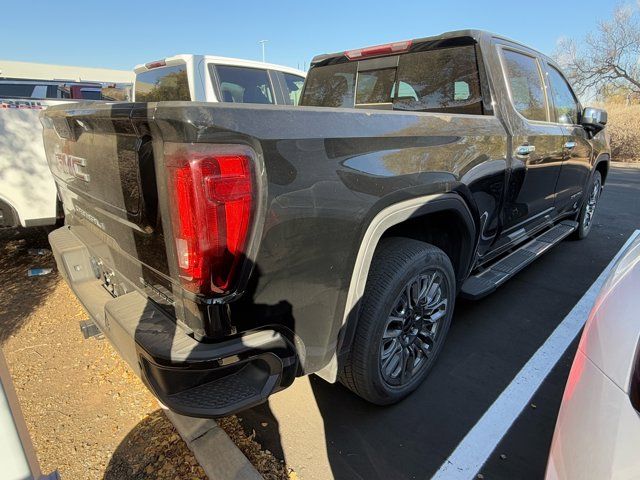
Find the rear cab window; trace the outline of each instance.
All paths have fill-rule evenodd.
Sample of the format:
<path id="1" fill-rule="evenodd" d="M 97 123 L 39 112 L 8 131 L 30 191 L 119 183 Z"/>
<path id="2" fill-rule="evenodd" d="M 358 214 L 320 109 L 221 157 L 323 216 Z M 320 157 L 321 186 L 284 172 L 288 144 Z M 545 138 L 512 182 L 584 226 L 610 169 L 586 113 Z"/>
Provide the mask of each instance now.
<path id="1" fill-rule="evenodd" d="M 403 54 L 353 61 L 344 61 L 312 68 L 309 72 L 301 103 L 306 106 L 376 108 L 410 111 L 468 114 L 484 114 L 480 75 L 475 44 L 434 48 L 425 48 Z"/>
<path id="2" fill-rule="evenodd" d="M 355 94 L 355 85 L 357 70 L 357 62 L 344 62 L 341 63 L 312 68 L 308 75 L 302 98 L 301 104 L 307 106 L 330 107 L 343 107 L 348 108 L 354 106 Z"/>
<path id="3" fill-rule="evenodd" d="M 188 77 L 185 63 L 180 64 L 160 67 L 141 72 L 136 75 L 135 86 L 135 97 L 136 101 L 141 102 L 173 101 L 187 101 L 191 100 Z"/>
<path id="4" fill-rule="evenodd" d="M 275 104 L 275 97 L 273 87 L 267 71 L 263 69 L 247 67 L 224 65 L 219 65 L 209 64 L 212 81 L 217 77 L 221 96 L 220 101 L 227 103 Z"/>

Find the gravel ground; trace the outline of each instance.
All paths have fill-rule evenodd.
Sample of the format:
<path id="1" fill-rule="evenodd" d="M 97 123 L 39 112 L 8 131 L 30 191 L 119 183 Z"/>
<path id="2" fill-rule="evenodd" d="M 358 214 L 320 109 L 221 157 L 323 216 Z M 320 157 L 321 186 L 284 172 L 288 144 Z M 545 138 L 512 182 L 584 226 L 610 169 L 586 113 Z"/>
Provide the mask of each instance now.
<path id="1" fill-rule="evenodd" d="M 247 434 L 246 429 L 242 425 L 239 418 L 235 416 L 231 416 L 218 420 L 219 425 L 229 436 L 243 453 L 262 475 L 267 480 L 297 480 L 300 478 L 295 472 L 280 461 L 268 450 L 263 450 L 261 446 L 254 438 L 257 433 L 253 430 Z"/>
<path id="2" fill-rule="evenodd" d="M 137 480 L 142 479 L 203 479 L 207 477 L 170 422 L 159 408 L 154 398 L 106 341 L 83 339 L 77 323 L 86 318 L 86 314 L 68 287 L 55 270 L 55 262 L 50 252 L 42 256 L 29 254 L 28 250 L 34 248 L 49 248 L 45 229 L 0 230 L 0 344 L 7 359 L 19 399 L 44 473 L 58 469 L 63 479 Z M 264 452 L 251 436 L 247 436 L 234 416 L 220 421 L 221 425 L 263 475 L 269 479 L 297 478 L 268 452 Z M 27 277 L 27 269 L 32 267 L 53 267 L 55 272 L 43 277 Z"/>

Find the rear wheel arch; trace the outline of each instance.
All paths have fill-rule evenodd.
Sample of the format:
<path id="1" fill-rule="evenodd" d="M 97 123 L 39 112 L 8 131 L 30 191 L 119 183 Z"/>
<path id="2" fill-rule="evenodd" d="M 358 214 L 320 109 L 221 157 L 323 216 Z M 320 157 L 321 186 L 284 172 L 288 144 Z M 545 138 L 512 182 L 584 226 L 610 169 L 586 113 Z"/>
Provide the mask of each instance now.
<path id="1" fill-rule="evenodd" d="M 407 220 L 391 227 L 383 234 L 380 240 L 391 237 L 408 238 L 421 241 L 437 247 L 446 253 L 452 263 L 457 281 L 462 281 L 468 273 L 474 251 L 475 241 L 475 224 L 472 229 L 466 221 L 464 216 L 457 210 L 449 208 L 441 210 L 436 210 Z"/>
<path id="2" fill-rule="evenodd" d="M 386 207 L 376 214 L 364 233 L 356 257 L 350 281 L 338 335 L 336 351 L 326 367 L 316 373 L 327 381 L 334 382 L 337 378 L 339 358 L 348 353 L 357 325 L 359 308 L 371 267 L 373 256 L 382 238 L 397 237 L 411 238 L 429 243 L 443 250 L 451 260 L 455 270 L 458 287 L 467 275 L 471 265 L 477 241 L 476 222 L 466 202 L 456 193 L 447 193 L 415 198 Z"/>

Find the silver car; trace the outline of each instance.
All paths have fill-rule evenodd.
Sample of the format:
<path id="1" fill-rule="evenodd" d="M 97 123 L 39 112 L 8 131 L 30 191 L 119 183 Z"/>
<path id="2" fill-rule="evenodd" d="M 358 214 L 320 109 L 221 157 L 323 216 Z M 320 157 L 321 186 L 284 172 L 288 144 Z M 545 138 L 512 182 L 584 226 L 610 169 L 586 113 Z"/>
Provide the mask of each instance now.
<path id="1" fill-rule="evenodd" d="M 640 235 L 629 246 L 615 266 L 599 295 L 587 321 L 567 382 L 554 434 L 546 475 L 546 479 L 640 479 Z"/>

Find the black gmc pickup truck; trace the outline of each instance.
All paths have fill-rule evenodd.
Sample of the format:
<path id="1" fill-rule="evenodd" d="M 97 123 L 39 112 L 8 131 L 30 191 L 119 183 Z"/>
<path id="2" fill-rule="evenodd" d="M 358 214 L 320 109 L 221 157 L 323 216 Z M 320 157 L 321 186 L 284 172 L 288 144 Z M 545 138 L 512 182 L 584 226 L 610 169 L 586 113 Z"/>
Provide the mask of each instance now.
<path id="1" fill-rule="evenodd" d="M 67 225 L 51 233 L 50 240 L 59 269 L 96 324 L 159 399 L 172 410 L 191 416 L 217 417 L 250 407 L 291 384 L 297 376 L 315 373 L 330 382 L 338 380 L 365 399 L 381 405 L 396 402 L 418 387 L 428 374 L 444 344 L 458 295 L 476 299 L 487 295 L 566 236 L 585 237 L 589 233 L 596 205 L 608 173 L 610 154 L 605 132 L 606 112 L 591 107 L 583 109 L 558 66 L 547 57 L 516 42 L 485 32 L 469 30 L 315 57 L 301 94 L 301 106 L 191 103 L 171 73 L 158 72 L 157 93 L 168 101 L 148 103 L 75 104 L 49 108 L 42 116 L 46 152 L 64 204 Z M 271 80 L 256 86 L 267 100 L 277 82 Z"/>

